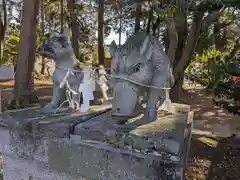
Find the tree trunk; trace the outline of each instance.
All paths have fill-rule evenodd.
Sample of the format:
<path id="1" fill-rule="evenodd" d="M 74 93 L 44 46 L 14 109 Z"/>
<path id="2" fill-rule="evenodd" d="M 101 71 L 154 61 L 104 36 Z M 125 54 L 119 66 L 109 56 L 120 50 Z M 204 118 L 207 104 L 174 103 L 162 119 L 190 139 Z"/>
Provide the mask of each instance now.
<path id="1" fill-rule="evenodd" d="M 45 1 L 41 0 L 41 35 L 42 43 L 44 44 L 45 39 L 44 37 L 45 31 L 44 33 L 45 29 L 45 25 L 44 21 L 45 23 L 44 10 L 44 2 Z M 42 55 L 41 59 L 42 63 L 41 61 L 41 72 L 39 73 L 44 74 L 45 72 L 45 67 L 46 67 L 45 63 L 45 59 Z"/>
<path id="2" fill-rule="evenodd" d="M 41 71 L 40 72 L 43 76 L 45 73 L 46 65 L 45 58 L 43 57 L 41 57 Z"/>
<path id="3" fill-rule="evenodd" d="M 205 12 L 196 12 L 194 15 L 189 33 L 186 36 L 187 28 L 187 20 L 185 12 L 182 12 L 181 15 L 177 15 L 177 17 L 175 13 L 176 28 L 178 35 L 179 39 L 177 47 L 175 54 L 175 59 L 173 65 L 173 72 L 175 80 L 175 84 L 172 88 L 170 95 L 171 95 L 171 99 L 175 102 L 178 102 L 180 98 L 180 95 L 182 88 L 184 77 L 184 72 L 191 60 L 194 51 L 198 42 L 199 37 L 201 32 L 206 31 L 210 24 L 218 19 L 222 12 L 218 11 L 215 11 L 209 14 L 203 19 L 204 13 Z"/>
<path id="4" fill-rule="evenodd" d="M 4 50 L 2 41 L 0 41 L 0 62 L 2 60 L 3 56 L 3 50 Z"/>
<path id="5" fill-rule="evenodd" d="M 214 23 L 213 34 L 213 42 L 216 50 L 221 51 L 219 52 L 224 52 L 224 50 L 225 50 L 228 39 L 226 36 L 227 36 L 227 32 L 226 32 L 227 30 L 218 26 L 220 25 L 217 23 L 215 25 Z M 221 28 L 223 32 L 221 34 Z"/>
<path id="6" fill-rule="evenodd" d="M 173 102 L 178 102 L 180 99 L 180 94 L 182 90 L 182 87 L 184 79 L 184 72 L 190 61 L 199 37 L 201 28 L 201 22 L 203 15 L 202 13 L 196 15 L 193 19 L 192 26 L 188 35 L 185 42 L 185 37 L 180 37 L 180 42 L 176 43 L 178 44 L 177 51 L 174 53 L 177 53 L 175 57 L 180 59 L 176 62 L 176 58 L 173 64 L 173 72 L 175 80 L 175 83 L 171 90 L 170 95 Z M 179 31 L 183 36 L 182 31 Z M 178 55 L 182 54 L 181 55 L 181 56 Z"/>
<path id="7" fill-rule="evenodd" d="M 14 97 L 11 102 L 11 105 L 14 105 L 16 107 L 24 106 L 25 105 L 32 102 L 37 99 L 36 95 L 33 88 L 34 83 L 34 79 L 33 75 L 35 55 L 36 45 L 36 35 L 37 21 L 37 17 L 39 10 L 39 0 L 24 0 L 23 11 L 23 16 L 21 24 L 20 40 L 19 53 L 17 61 L 16 70 L 14 90 Z"/>
<path id="8" fill-rule="evenodd" d="M 121 45 L 122 31 L 122 8 L 121 5 L 119 11 L 120 9 L 120 20 L 119 25 L 120 23 L 119 30 L 119 47 Z"/>
<path id="9" fill-rule="evenodd" d="M 204 14 L 202 13 L 195 15 L 195 18 L 194 16 L 193 21 L 192 26 L 188 35 L 187 38 L 185 46 L 182 52 L 183 52 L 181 57 L 179 63 L 177 63 L 176 67 L 174 70 L 174 76 L 176 79 L 181 78 L 177 76 L 180 75 L 184 72 L 184 71 L 188 65 L 192 57 L 192 55 L 197 44 L 198 40 L 201 30 L 201 24 L 202 18 Z"/>
<path id="10" fill-rule="evenodd" d="M 175 103 L 178 103 L 180 99 L 182 91 L 183 91 L 183 87 L 184 75 L 184 71 L 180 76 L 179 74 L 179 78 L 176 82 L 175 80 L 175 83 L 170 92 L 171 101 Z"/>
<path id="11" fill-rule="evenodd" d="M 64 5 L 63 0 L 60 0 L 60 9 L 61 7 L 60 17 L 61 29 L 61 33 L 63 33 L 64 29 Z"/>
<path id="12" fill-rule="evenodd" d="M 3 23 L 2 20 L 2 11 L 0 14 L 0 41 L 3 41 L 6 30 L 7 24 L 7 14 L 6 5 L 6 1 L 4 0 L 2 2 L 3 17 Z"/>
<path id="13" fill-rule="evenodd" d="M 148 35 L 150 32 L 152 22 L 153 16 L 153 9 L 154 8 L 150 7 L 151 9 L 149 11 L 148 17 L 147 30 Z"/>
<path id="14" fill-rule="evenodd" d="M 104 0 L 99 0 L 98 3 L 98 55 L 99 63 L 100 65 L 104 65 L 104 45 L 103 47 L 104 41 L 104 29 L 103 31 L 104 23 Z"/>
<path id="15" fill-rule="evenodd" d="M 31 93 L 27 95 L 28 99 L 28 103 L 30 104 L 34 103 L 38 101 L 38 98 L 35 90 L 34 89 L 34 73 L 35 57 L 36 57 L 35 55 L 36 47 L 37 49 L 36 42 L 36 34 L 32 34 L 31 41 L 32 47 L 31 45 L 29 50 L 28 65 L 28 71 L 27 78 L 29 79 L 28 86 L 30 92 Z M 33 29 L 36 32 L 37 29 Z M 37 24 L 36 27 L 37 28 Z"/>
<path id="16" fill-rule="evenodd" d="M 3 20 L 4 20 L 2 23 L 2 13 L 0 13 L 0 60 L 3 56 L 3 43 L 6 30 L 7 26 L 7 14 L 6 5 L 6 1 L 4 0 L 2 0 L 2 4 L 3 16 Z"/>
<path id="17" fill-rule="evenodd" d="M 138 32 L 140 30 L 140 26 L 141 12 L 141 5 L 142 4 L 138 3 L 136 9 L 136 10 L 135 14 L 136 12 L 135 17 L 135 32 Z"/>
<path id="18" fill-rule="evenodd" d="M 175 25 L 173 18 L 169 17 L 171 18 L 166 18 L 165 20 L 167 27 L 169 42 L 167 52 L 168 56 L 172 65 L 175 60 L 175 53 L 177 48 L 178 40 L 178 35 L 176 30 Z"/>
<path id="19" fill-rule="evenodd" d="M 174 70 L 179 62 L 181 56 L 182 58 L 182 54 L 186 43 L 187 35 L 189 35 L 185 32 L 188 32 L 187 16 L 186 12 L 182 11 L 181 13 L 180 11 L 178 15 L 175 15 L 175 24 L 178 37 L 177 47 L 175 53 L 175 57 L 179 57 L 174 59 L 173 68 Z"/>
<path id="20" fill-rule="evenodd" d="M 78 44 L 79 37 L 79 33 L 77 21 L 77 13 L 75 7 L 75 0 L 68 0 L 68 10 L 70 14 L 71 20 L 70 24 L 72 32 L 72 45 L 76 58 L 80 59 L 79 58 L 79 42 Z"/>

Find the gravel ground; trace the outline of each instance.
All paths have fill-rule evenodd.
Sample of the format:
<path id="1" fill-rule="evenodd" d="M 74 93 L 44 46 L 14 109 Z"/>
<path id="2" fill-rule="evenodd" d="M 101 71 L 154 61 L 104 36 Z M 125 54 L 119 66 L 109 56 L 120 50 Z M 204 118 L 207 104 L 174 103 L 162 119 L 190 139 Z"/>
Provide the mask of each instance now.
<path id="1" fill-rule="evenodd" d="M 190 150 L 188 167 L 187 174 L 187 180 L 240 180 L 240 148 L 234 146 L 239 146 L 240 142 L 238 142 L 233 138 L 217 138 L 218 143 L 218 147 L 211 147 L 199 141 L 195 135 L 192 139 L 191 149 Z"/>

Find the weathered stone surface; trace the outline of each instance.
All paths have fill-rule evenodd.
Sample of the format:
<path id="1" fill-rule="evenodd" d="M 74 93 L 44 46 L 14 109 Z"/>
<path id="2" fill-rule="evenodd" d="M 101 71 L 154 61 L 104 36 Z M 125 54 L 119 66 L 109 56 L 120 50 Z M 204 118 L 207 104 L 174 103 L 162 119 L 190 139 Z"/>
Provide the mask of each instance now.
<path id="1" fill-rule="evenodd" d="M 7 114 L 3 114 L 4 118 L 4 122 L 9 125 L 11 137 L 10 140 L 11 146 L 15 149 L 15 153 L 22 157 L 33 158 L 34 154 L 37 150 L 41 149 L 41 145 L 44 141 L 45 137 L 52 138 L 69 138 L 73 128 L 74 124 L 84 121 L 91 117 L 93 117 L 106 111 L 109 107 L 102 108 L 96 109 L 96 111 L 92 113 L 82 115 L 77 113 L 73 114 L 69 114 L 62 116 L 51 116 L 39 117 L 37 113 L 34 119 L 34 112 L 38 112 L 37 109 L 26 110 L 26 114 L 24 111 L 17 111 L 15 115 L 12 111 L 11 116 Z"/>
<path id="2" fill-rule="evenodd" d="M 149 156 L 124 150 L 120 151 L 117 149 L 101 144 L 95 144 L 87 143 L 66 139 L 50 139 L 46 152 L 48 157 L 48 160 L 44 162 L 37 159 L 21 158 L 14 153 L 14 151 L 5 151 L 4 156 L 4 175 L 7 179 L 16 180 L 23 179 L 23 180 L 31 178 L 41 180 L 57 180 L 55 179 L 64 180 L 70 179 L 87 180 L 91 180 L 95 179 L 100 180 L 149 180 L 168 179 L 172 176 L 177 176 L 178 169 L 171 165 L 166 166 L 153 156 Z M 163 174 L 168 176 L 163 176 Z"/>
<path id="3" fill-rule="evenodd" d="M 88 120 L 89 116 L 81 122 L 78 117 L 74 115 L 62 117 L 48 117 L 40 120 L 36 119 L 23 123 L 17 122 L 10 131 L 10 146 L 5 146 L 3 153 L 4 155 L 4 173 L 5 179 L 17 180 L 21 179 L 46 180 L 107 180 L 168 180 L 173 179 L 180 180 L 183 178 L 185 161 L 189 143 L 189 137 L 191 117 L 188 113 L 181 113 L 174 115 L 165 116 L 165 119 L 143 125 L 136 126 L 133 120 L 129 120 L 128 126 L 117 125 L 112 121 L 106 119 L 108 112 Z M 169 153 L 169 149 L 177 151 Z M 168 145 L 167 149 L 163 144 Z M 10 121 L 14 121 L 13 117 Z"/>
<path id="4" fill-rule="evenodd" d="M 68 113 L 52 114 L 46 115 L 42 114 L 42 113 L 39 108 L 33 108 L 14 112 L 14 111 L 7 112 L 1 115 L 4 123 L 9 126 L 10 129 L 15 129 L 17 125 L 19 129 L 25 130 L 31 133 L 34 131 L 43 131 L 47 132 L 51 129 L 58 129 L 58 127 L 67 127 L 70 125 L 79 123 L 87 120 L 92 117 L 94 117 L 107 111 L 111 108 L 111 105 L 106 105 L 102 106 L 99 106 L 95 108 L 95 110 L 89 113 L 78 113 L 80 112 L 72 113 Z"/>
<path id="5" fill-rule="evenodd" d="M 159 179 L 159 175 L 157 173 L 157 167 L 152 167 L 152 162 L 148 162 L 142 157 L 133 156 L 133 153 L 126 154 L 118 152 L 111 151 L 107 146 L 101 145 L 101 148 L 94 144 L 91 146 L 87 143 L 78 143 L 78 144 L 66 142 L 52 142 L 49 147 L 49 163 L 50 169 L 52 168 L 57 170 L 60 172 L 64 172 L 76 175 L 83 176 L 88 179 L 96 179 L 100 180 L 104 179 L 135 180 L 141 179 L 143 180 L 147 179 L 152 180 Z M 62 157 L 61 159 L 58 157 Z"/>
<path id="6" fill-rule="evenodd" d="M 4 176 L 4 180 L 88 180 L 84 178 L 79 176 L 78 177 L 74 176 L 71 176 L 65 173 L 63 173 L 57 172 L 59 173 L 49 171 L 48 165 L 47 164 L 39 163 L 36 162 L 31 160 L 13 157 L 9 155 L 4 155 L 4 162 L 3 166 Z"/>
<path id="7" fill-rule="evenodd" d="M 108 146 L 109 145 L 98 143 L 94 143 L 78 141 L 74 140 L 70 141 L 68 140 L 52 141 L 48 150 L 49 163 L 50 171 L 55 170 L 69 174 L 82 176 L 88 179 L 109 180 L 107 179 L 126 180 L 149 180 L 168 179 L 173 176 L 177 176 L 178 168 L 175 166 L 169 164 L 167 169 L 165 164 L 160 162 L 160 160 L 164 160 L 160 157 L 157 157 L 153 155 L 145 155 L 140 153 L 134 152 L 127 150 L 122 150 Z"/>
<path id="8" fill-rule="evenodd" d="M 107 143 L 112 145 L 116 147 L 130 147 L 135 148 L 141 150 L 154 150 L 160 152 L 165 152 L 170 153 L 174 155 L 179 155 L 181 152 L 181 147 L 187 135 L 186 130 L 189 119 L 188 113 L 181 112 L 183 113 L 179 113 L 172 115 L 168 115 L 160 116 L 156 121 L 144 124 L 138 124 L 138 118 L 135 118 L 135 120 L 131 119 L 124 125 L 117 125 L 110 113 L 108 113 L 101 115 L 79 124 L 75 128 L 74 133 L 81 136 L 82 139 L 89 140 L 93 140 Z"/>
<path id="9" fill-rule="evenodd" d="M 9 144 L 10 138 L 9 132 L 8 129 L 4 128 L 5 127 L 0 127 L 0 152 L 2 152 L 4 148 L 4 146 Z"/>

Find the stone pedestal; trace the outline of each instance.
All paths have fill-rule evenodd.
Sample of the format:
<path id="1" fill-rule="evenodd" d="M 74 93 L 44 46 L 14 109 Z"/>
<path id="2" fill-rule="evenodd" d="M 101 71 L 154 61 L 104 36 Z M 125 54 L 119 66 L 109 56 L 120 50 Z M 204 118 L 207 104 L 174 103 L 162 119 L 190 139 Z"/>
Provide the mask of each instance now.
<path id="1" fill-rule="evenodd" d="M 192 119 L 192 114 L 189 110 L 189 107 L 181 105 L 185 112 L 180 112 L 174 115 L 163 115 L 155 122 L 141 125 L 134 123 L 134 119 L 129 120 L 127 124 L 119 126 L 110 118 L 109 113 L 103 109 L 94 114 L 88 115 L 80 115 L 78 114 L 59 117 L 29 118 L 31 112 L 12 113 L 5 118 L 10 123 L 10 143 L 3 148 L 4 170 L 4 179 L 7 180 L 103 180 L 159 180 L 184 179 L 184 171 L 191 137 Z"/>

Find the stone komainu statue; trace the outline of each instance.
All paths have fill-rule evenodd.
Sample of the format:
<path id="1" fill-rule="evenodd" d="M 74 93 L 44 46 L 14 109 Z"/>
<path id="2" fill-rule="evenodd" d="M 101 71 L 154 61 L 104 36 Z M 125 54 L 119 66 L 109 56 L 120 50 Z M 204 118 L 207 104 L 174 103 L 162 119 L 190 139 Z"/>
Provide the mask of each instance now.
<path id="1" fill-rule="evenodd" d="M 154 121 L 157 117 L 157 111 L 159 107 L 165 99 L 166 94 L 165 90 L 160 88 L 168 88 L 172 86 L 174 82 L 174 80 L 170 66 L 170 61 L 168 57 L 165 53 L 159 40 L 155 37 L 148 35 L 144 32 L 139 31 L 128 39 L 122 46 L 119 47 L 118 48 L 114 40 L 110 46 L 110 53 L 112 57 L 111 73 L 113 77 L 115 76 L 119 78 L 112 78 L 113 88 L 113 94 L 114 98 L 113 107 L 113 116 L 132 116 L 139 102 L 139 97 L 147 93 L 147 102 L 146 111 L 143 118 L 149 121 Z M 145 86 L 139 85 L 141 84 L 157 87 L 159 88 L 150 88 Z"/>

